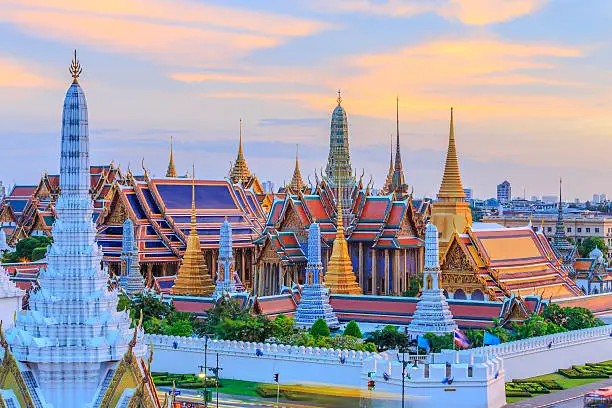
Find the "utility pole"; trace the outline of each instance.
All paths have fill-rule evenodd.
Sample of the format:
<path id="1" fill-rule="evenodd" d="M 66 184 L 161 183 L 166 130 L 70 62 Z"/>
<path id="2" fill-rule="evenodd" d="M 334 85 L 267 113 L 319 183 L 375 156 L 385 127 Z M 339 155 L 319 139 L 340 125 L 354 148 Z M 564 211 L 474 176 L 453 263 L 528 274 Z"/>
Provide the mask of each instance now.
<path id="1" fill-rule="evenodd" d="M 204 406 L 207 408 L 208 406 L 207 401 L 208 403 L 208 399 L 207 378 L 207 349 L 208 339 L 209 339 L 207 334 L 205 334 L 205 346 L 204 367 L 204 380 L 205 384 L 204 385 L 205 389 L 204 396 Z"/>
<path id="2" fill-rule="evenodd" d="M 276 404 L 278 407 L 279 403 L 280 387 L 279 377 L 279 373 L 275 373 L 274 376 L 274 382 L 276 382 L 277 386 L 277 397 Z"/>

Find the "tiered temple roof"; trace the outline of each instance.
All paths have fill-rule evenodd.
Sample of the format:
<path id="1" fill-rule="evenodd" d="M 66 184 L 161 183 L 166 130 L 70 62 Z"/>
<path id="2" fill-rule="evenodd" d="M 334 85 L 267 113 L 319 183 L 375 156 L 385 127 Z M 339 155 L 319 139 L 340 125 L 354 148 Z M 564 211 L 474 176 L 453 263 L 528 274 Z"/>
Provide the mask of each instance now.
<path id="1" fill-rule="evenodd" d="M 476 229 L 468 228 L 465 234 L 454 233 L 442 261 L 442 287 L 450 293 L 460 290 L 465 294 L 478 290 L 492 299 L 501 300 L 512 295 L 520 296 L 535 295 L 556 299 L 583 295 L 580 290 L 564 271 L 561 264 L 545 236 L 541 232 L 536 233 L 530 225 L 525 227 Z"/>
<path id="2" fill-rule="evenodd" d="M 190 222 L 191 206 L 191 179 L 151 179 L 147 177 L 142 181 L 132 179 L 128 185 L 116 185 L 109 194 L 109 205 L 99 218 L 98 238 L 104 252 L 104 259 L 108 261 L 119 261 L 121 246 L 121 225 L 128 217 L 135 223 L 140 261 L 151 262 L 177 261 L 183 255 L 191 226 Z M 263 212 L 252 190 L 246 190 L 239 184 L 232 185 L 229 181 L 195 180 L 196 227 L 202 248 L 218 248 L 221 225 L 226 216 L 233 226 L 233 247 L 251 247 L 253 239 L 261 233 L 265 220 Z"/>

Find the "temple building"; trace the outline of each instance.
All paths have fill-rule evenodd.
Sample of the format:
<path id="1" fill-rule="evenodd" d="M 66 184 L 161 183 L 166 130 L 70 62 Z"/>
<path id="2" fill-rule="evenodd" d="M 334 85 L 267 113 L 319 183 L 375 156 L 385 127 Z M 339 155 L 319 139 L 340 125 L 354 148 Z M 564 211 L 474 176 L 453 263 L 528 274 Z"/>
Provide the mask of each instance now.
<path id="1" fill-rule="evenodd" d="M 300 327 L 305 328 L 309 328 L 320 318 L 325 320 L 330 329 L 338 329 L 340 325 L 338 319 L 334 313 L 329 301 L 329 296 L 323 281 L 323 267 L 321 261 L 321 232 L 318 223 L 312 223 L 309 228 L 308 233 L 308 263 L 306 269 L 306 281 L 302 287 L 300 299 L 295 315 L 295 323 Z"/>
<path id="2" fill-rule="evenodd" d="M 40 288 L 29 296 L 29 310 L 21 310 L 16 314 L 15 327 L 7 331 L 6 338 L 0 327 L 0 344 L 3 350 L 3 358 L 0 368 L 0 382 L 2 402 L 4 406 L 81 408 L 85 406 L 106 407 L 128 406 L 129 402 L 157 408 L 161 407 L 145 364 L 134 373 L 134 382 L 125 381 L 122 360 L 137 366 L 148 349 L 142 340 L 143 334 L 140 323 L 131 331 L 129 313 L 117 311 L 118 293 L 107 286 L 108 273 L 102 266 L 102 252 L 96 241 L 96 233 L 93 221 L 94 206 L 90 193 L 88 117 L 85 96 L 78 82 L 81 70 L 76 54 L 70 70 L 74 79 L 66 94 L 63 111 L 60 169 L 60 193 L 55 204 L 56 218 L 52 228 L 53 244 L 49 247 L 47 268 L 41 271 L 38 281 Z M 110 392 L 118 398 L 103 398 Z"/>
<path id="3" fill-rule="evenodd" d="M 215 288 L 206 264 L 202 250 L 197 230 L 195 196 L 195 181 L 192 179 L 192 192 L 191 225 L 190 233 L 187 239 L 187 247 L 185 252 L 173 286 L 170 291 L 172 295 L 195 296 L 210 296 L 214 293 Z"/>
<path id="4" fill-rule="evenodd" d="M 469 206 L 466 201 L 462 186 L 456 149 L 452 108 L 451 115 L 449 142 L 444 173 L 437 201 L 432 204 L 431 221 L 440 232 L 441 270 L 442 287 L 449 298 L 456 299 L 489 300 L 502 300 L 507 297 L 518 296 L 539 296 L 543 298 L 562 299 L 581 295 L 582 293 L 568 275 L 553 248 L 542 231 L 535 232 L 530 220 L 527 226 L 507 228 L 497 224 L 473 223 Z"/>
<path id="5" fill-rule="evenodd" d="M 232 229 L 230 224 L 226 218 L 221 226 L 220 241 L 220 246 L 218 262 L 216 286 L 214 294 L 216 298 L 218 298 L 224 295 L 231 295 L 237 293 L 237 283 L 234 278 L 235 272 L 235 261 L 233 256 L 232 243 Z"/>
<path id="6" fill-rule="evenodd" d="M 289 188 L 291 192 L 294 194 L 305 191 L 307 189 L 307 185 L 303 181 L 299 166 L 298 156 L 298 152 L 296 148 L 295 166 Z"/>
<path id="7" fill-rule="evenodd" d="M 342 227 L 351 267 L 342 266 L 342 274 L 351 269 L 363 294 L 390 294 L 400 295 L 407 289 L 407 276 L 419 272 L 422 268 L 424 221 L 429 213 L 429 203 L 425 201 L 414 203 L 411 195 L 402 197 L 398 194 L 372 195 L 371 182 L 366 186 L 363 182 L 363 176 L 357 180 L 351 173 L 347 117 L 339 97 L 331 119 L 330 149 L 326 176 L 316 177 L 316 185 L 295 191 L 290 187 L 284 196 L 276 197 L 268 214 L 263 233 L 254 242 L 258 248 L 253 286 L 255 293 L 260 296 L 280 293 L 283 287 L 291 287 L 292 283 L 303 284 L 306 280 L 307 257 L 306 253 L 308 229 L 314 221 L 320 226 L 322 239 L 322 259 L 324 270 L 335 272 L 329 265 L 338 231 Z M 342 224 L 338 228 L 338 215 L 341 211 Z M 401 158 L 398 167 L 401 171 Z"/>
<path id="8" fill-rule="evenodd" d="M 420 298 L 415 311 L 413 318 L 408 327 L 408 333 L 414 337 L 428 333 L 433 333 L 437 335 L 442 335 L 454 332 L 457 327 L 452 315 L 440 284 L 440 276 L 438 238 L 438 231 L 434 224 L 429 223 L 426 228 L 425 249 L 425 264 L 423 272 L 423 284 Z"/>
<path id="9" fill-rule="evenodd" d="M 453 117 L 453 109 L 451 108 L 450 126 L 448 147 L 445 167 L 441 184 L 437 199 L 432 205 L 431 214 L 431 221 L 437 228 L 440 234 L 440 238 L 439 243 L 441 255 L 443 255 L 448 246 L 454 231 L 462 232 L 468 227 L 472 226 L 472 218 L 471 211 L 464 192 L 461 180 L 455 142 L 454 124 Z"/>
<path id="10" fill-rule="evenodd" d="M 134 238 L 134 226 L 131 220 L 129 218 L 124 222 L 123 229 L 123 236 L 121 261 L 121 270 L 120 283 L 122 288 L 127 295 L 131 297 L 142 293 L 145 289 L 144 280 L 141 274 L 138 258 L 138 248 Z"/>
<path id="11" fill-rule="evenodd" d="M 608 268 L 603 252 L 599 248 L 595 247 L 586 258 L 577 258 L 573 266 L 576 285 L 587 295 L 606 293 L 612 292 L 612 269 Z"/>
<path id="12" fill-rule="evenodd" d="M 402 200 L 408 196 L 408 186 L 405 182 L 402 164 L 400 148 L 399 116 L 399 98 L 397 98 L 396 103 L 396 143 L 395 162 L 393 159 L 393 149 L 391 148 L 390 166 L 385 184 L 382 190 L 382 194 L 394 194 L 396 199 Z"/>

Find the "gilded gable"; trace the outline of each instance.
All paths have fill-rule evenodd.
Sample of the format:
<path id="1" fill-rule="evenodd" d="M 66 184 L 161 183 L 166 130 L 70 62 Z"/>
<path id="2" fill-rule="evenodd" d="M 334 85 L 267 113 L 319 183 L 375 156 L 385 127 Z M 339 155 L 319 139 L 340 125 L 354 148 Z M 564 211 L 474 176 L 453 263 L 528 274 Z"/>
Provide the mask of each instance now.
<path id="1" fill-rule="evenodd" d="M 105 220 L 106 224 L 111 225 L 120 225 L 122 226 L 125 221 L 128 217 L 129 213 L 123 201 L 120 197 L 120 195 L 117 195 L 117 198 L 109 213 Z"/>
<path id="2" fill-rule="evenodd" d="M 293 232 L 304 231 L 305 226 L 303 224 L 294 206 L 290 205 L 287 209 L 283 220 L 281 224 L 280 231 L 291 231 Z"/>

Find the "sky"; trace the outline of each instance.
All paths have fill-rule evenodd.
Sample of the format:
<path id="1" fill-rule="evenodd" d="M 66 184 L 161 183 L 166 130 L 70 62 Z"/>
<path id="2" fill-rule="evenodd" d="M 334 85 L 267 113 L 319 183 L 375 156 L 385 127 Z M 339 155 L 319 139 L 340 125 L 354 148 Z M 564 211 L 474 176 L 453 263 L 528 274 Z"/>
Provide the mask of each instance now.
<path id="1" fill-rule="evenodd" d="M 244 149 L 250 170 L 262 180 L 273 180 L 277 186 L 291 180 L 297 147 L 305 181 L 327 162 L 331 114 L 340 88 L 348 116 L 352 164 L 379 187 L 384 181 L 389 164 L 390 137 L 395 133 L 395 98 L 399 97 L 401 148 L 406 180 L 417 196 L 433 196 L 439 188 L 447 144 L 450 106 L 455 108 L 455 130 L 463 183 L 481 198 L 495 196 L 496 185 L 506 179 L 512 183 L 514 196 L 557 195 L 559 177 L 563 178 L 565 199 L 591 199 L 593 193 L 608 193 L 612 170 L 605 152 L 612 150 L 612 28 L 612 3 L 608 0 L 241 0 L 207 1 L 185 0 L 0 0 L 0 135 L 2 146 L 0 178 L 5 184 L 36 184 L 42 172 L 58 173 L 62 103 L 71 80 L 68 69 L 75 47 L 84 72 L 79 80 L 88 99 L 92 164 L 114 163 L 140 173 L 142 160 L 151 174 L 163 177 L 167 166 L 170 135 L 174 137 L 176 168 L 183 174 L 195 163 L 197 178 L 219 179 L 226 176 L 237 151 L 240 118 L 243 122 Z"/>

